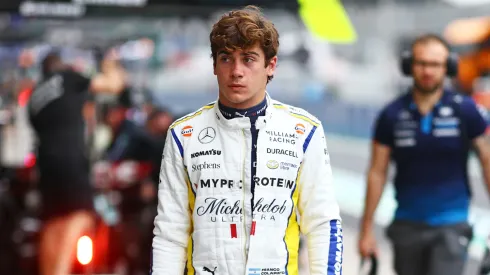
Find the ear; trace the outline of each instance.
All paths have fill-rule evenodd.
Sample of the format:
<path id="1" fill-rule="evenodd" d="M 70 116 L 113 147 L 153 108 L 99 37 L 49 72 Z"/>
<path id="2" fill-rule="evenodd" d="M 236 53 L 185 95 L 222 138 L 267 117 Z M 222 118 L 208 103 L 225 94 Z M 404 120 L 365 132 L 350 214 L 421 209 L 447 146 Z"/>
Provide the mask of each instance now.
<path id="1" fill-rule="evenodd" d="M 217 75 L 216 68 L 216 64 L 217 63 L 213 62 L 213 74 L 216 75 Z"/>
<path id="2" fill-rule="evenodd" d="M 277 64 L 277 56 L 274 56 L 269 62 L 266 69 L 267 70 L 267 74 L 268 76 L 272 76 L 274 75 Z"/>

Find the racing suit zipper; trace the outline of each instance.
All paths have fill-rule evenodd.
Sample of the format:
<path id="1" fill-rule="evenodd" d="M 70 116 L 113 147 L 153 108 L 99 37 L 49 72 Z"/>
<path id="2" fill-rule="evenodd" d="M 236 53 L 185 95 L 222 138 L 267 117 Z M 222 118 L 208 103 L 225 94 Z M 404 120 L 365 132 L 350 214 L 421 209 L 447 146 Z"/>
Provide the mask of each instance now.
<path id="1" fill-rule="evenodd" d="M 245 187 L 246 183 L 245 174 L 247 150 L 247 140 L 245 132 L 246 131 L 242 129 L 242 135 L 244 140 L 244 144 L 243 149 L 244 149 L 242 161 L 242 188 L 243 194 L 242 205 L 243 225 L 242 229 L 244 231 L 242 232 L 245 237 L 241 239 L 245 241 L 244 245 L 242 240 L 242 242 L 244 261 L 246 264 L 247 260 L 247 251 L 248 235 L 246 229 L 246 210 L 245 206 L 246 194 L 246 189 Z"/>

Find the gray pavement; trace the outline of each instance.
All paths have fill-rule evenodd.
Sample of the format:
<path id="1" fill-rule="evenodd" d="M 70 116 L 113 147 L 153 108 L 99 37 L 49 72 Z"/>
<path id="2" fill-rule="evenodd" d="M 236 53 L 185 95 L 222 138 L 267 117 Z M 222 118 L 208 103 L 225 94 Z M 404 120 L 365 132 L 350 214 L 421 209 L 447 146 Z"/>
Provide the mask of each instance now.
<path id="1" fill-rule="evenodd" d="M 344 248 L 343 263 L 343 275 L 360 275 L 360 258 L 357 252 L 358 228 L 358 219 L 348 215 L 342 215 L 343 221 Z M 378 226 L 375 231 L 378 243 L 378 248 L 380 252 L 378 263 L 378 275 L 395 275 L 395 274 L 392 268 L 392 255 L 390 246 L 384 235 L 384 231 L 383 228 Z M 309 275 L 308 268 L 308 261 L 306 247 L 303 247 L 303 249 L 300 253 L 300 275 Z"/>

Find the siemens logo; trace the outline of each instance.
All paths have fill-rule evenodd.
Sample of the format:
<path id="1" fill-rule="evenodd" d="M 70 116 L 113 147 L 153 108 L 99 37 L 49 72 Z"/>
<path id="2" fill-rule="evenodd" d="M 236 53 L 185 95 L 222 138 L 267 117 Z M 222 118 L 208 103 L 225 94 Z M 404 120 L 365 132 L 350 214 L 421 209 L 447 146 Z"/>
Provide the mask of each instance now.
<path id="1" fill-rule="evenodd" d="M 216 150 L 212 149 L 211 150 L 196 152 L 191 154 L 191 158 L 195 158 L 201 156 L 217 155 L 221 155 L 221 151 L 220 150 Z"/>
<path id="2" fill-rule="evenodd" d="M 207 169 L 220 169 L 221 167 L 221 165 L 220 164 L 212 163 L 207 163 L 205 162 L 201 164 L 193 164 L 192 167 L 192 172 L 199 171 Z"/>

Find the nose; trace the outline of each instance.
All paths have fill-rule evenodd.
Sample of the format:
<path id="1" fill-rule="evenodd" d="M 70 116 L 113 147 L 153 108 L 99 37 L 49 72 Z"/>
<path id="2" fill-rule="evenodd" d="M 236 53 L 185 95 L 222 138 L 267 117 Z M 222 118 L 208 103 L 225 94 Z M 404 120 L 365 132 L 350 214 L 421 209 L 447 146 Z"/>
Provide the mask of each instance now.
<path id="1" fill-rule="evenodd" d="M 233 78 L 242 78 L 244 74 L 243 69 L 243 65 L 238 61 L 234 61 L 233 64 L 231 73 Z"/>
<path id="2" fill-rule="evenodd" d="M 431 78 L 431 79 L 437 76 L 438 75 L 438 71 L 436 69 L 430 68 L 426 68 L 425 70 L 424 68 L 423 74 L 425 78 Z"/>
<path id="3" fill-rule="evenodd" d="M 423 66 L 423 70 L 424 74 L 432 74 L 432 73 L 435 69 L 435 67 L 430 65 L 431 64 L 427 64 Z"/>

